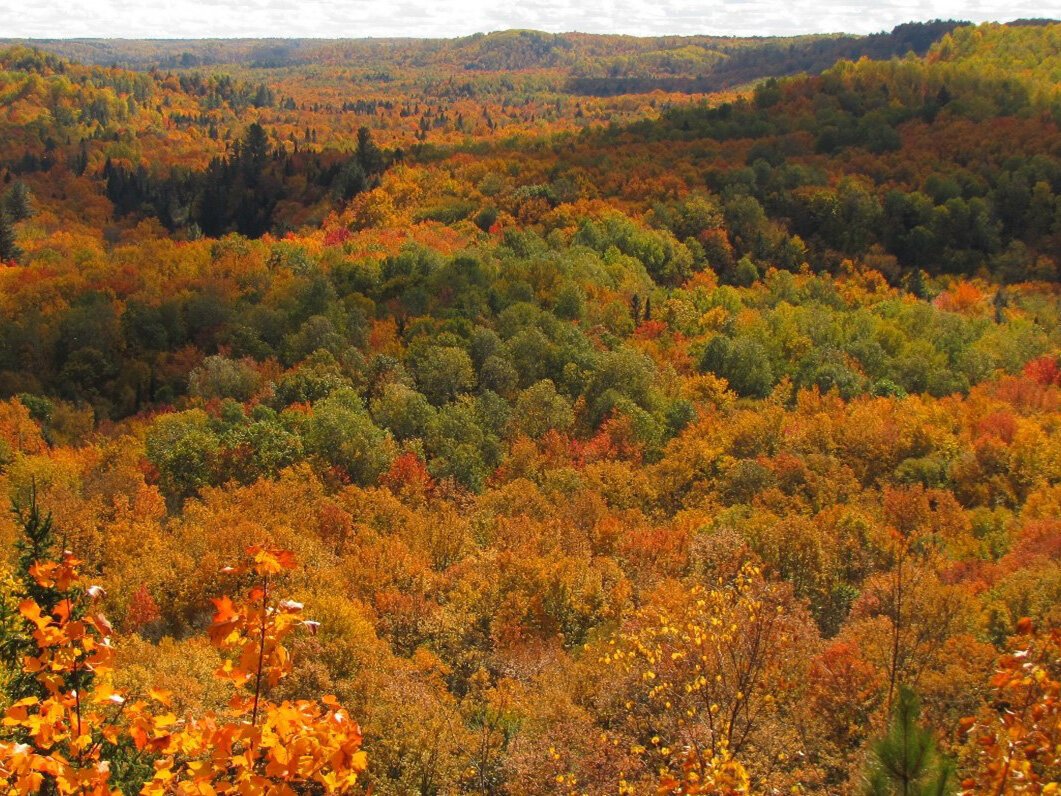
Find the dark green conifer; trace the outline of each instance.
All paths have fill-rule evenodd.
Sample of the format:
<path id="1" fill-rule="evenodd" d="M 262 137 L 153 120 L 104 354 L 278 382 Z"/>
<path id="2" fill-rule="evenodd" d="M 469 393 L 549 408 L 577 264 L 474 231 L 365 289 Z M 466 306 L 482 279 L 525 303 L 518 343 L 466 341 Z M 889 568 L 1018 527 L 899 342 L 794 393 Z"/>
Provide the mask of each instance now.
<path id="1" fill-rule="evenodd" d="M 22 252 L 17 244 L 15 235 L 14 224 L 5 212 L 0 212 L 0 263 L 18 262 L 22 256 Z"/>
<path id="2" fill-rule="evenodd" d="M 33 213 L 31 192 L 23 181 L 19 180 L 14 182 L 4 198 L 3 208 L 11 221 L 16 222 L 30 218 Z"/>
<path id="3" fill-rule="evenodd" d="M 886 735 L 874 742 L 866 781 L 865 796 L 946 796 L 951 793 L 952 765 L 938 754 L 931 732 L 919 724 L 920 706 L 916 695 L 910 688 L 902 687 L 893 711 L 892 721 Z"/>

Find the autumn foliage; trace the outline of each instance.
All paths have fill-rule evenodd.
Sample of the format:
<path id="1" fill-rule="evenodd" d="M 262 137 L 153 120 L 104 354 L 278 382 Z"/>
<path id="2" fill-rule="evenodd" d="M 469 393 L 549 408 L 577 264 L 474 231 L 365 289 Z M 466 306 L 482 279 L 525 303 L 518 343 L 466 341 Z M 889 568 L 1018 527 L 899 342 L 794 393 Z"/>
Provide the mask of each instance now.
<path id="1" fill-rule="evenodd" d="M 1031 620 L 1019 622 L 1018 633 L 1011 641 L 1010 650 L 1000 658 L 997 670 L 990 680 L 992 692 L 990 703 L 979 715 L 963 720 L 973 746 L 972 760 L 973 774 L 962 782 L 963 793 L 1037 793 L 1048 794 L 1056 791 L 1061 781 L 1061 761 L 1058 752 L 1061 741 L 1061 633 L 1056 627 L 1046 632 L 1035 631 Z"/>
<path id="2" fill-rule="evenodd" d="M 225 595 L 214 600 L 216 611 L 207 633 L 214 645 L 230 654 L 215 675 L 231 685 L 232 695 L 224 712 L 182 717 L 171 712 L 172 692 L 158 686 L 149 689 L 145 699 L 129 699 L 113 687 L 112 627 L 91 605 L 102 594 L 98 586 L 83 587 L 78 570 L 81 562 L 66 550 L 57 561 L 47 559 L 51 517 L 42 520 L 34 503 L 22 519 L 35 555 L 24 576 L 27 596 L 17 605 L 27 638 L 21 664 L 30 694 L 12 702 L 3 719 L 5 741 L 0 742 L 0 770 L 13 793 L 112 794 L 144 777 L 141 794 L 239 793 L 283 794 L 311 784 L 326 793 L 348 793 L 367 764 L 360 729 L 333 696 L 273 703 L 267 695 L 291 669 L 283 639 L 300 626 L 313 631 L 320 623 L 301 619 L 302 606 L 290 600 L 278 600 L 269 590 L 271 582 L 296 565 L 291 552 L 250 547 L 245 565 L 227 568 L 226 574 L 245 575 L 256 581 L 243 600 L 235 602 Z M 17 644 L 18 636 L 6 638 L 8 646 Z"/>
<path id="3" fill-rule="evenodd" d="M 756 39 L 603 37 L 514 31 L 436 42 L 64 42 L 0 48 L 0 494 L 22 509 L 0 522 L 0 766 L 10 793 L 453 795 L 768 794 L 1057 793 L 1057 667 L 1061 601 L 1061 169 L 1058 23 L 907 25 L 881 36 Z"/>

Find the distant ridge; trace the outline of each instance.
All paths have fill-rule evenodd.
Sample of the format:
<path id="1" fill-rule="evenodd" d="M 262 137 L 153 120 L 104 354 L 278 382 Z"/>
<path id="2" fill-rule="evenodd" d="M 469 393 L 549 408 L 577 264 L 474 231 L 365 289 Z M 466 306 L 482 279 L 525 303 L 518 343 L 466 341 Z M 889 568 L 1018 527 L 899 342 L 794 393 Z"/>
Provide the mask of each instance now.
<path id="1" fill-rule="evenodd" d="M 922 56 L 932 45 L 963 22 L 938 20 L 924 23 L 905 23 L 888 32 L 869 35 L 821 34 L 790 37 L 661 36 L 645 37 L 573 33 L 554 34 L 530 30 L 509 30 L 452 39 L 204 39 L 200 40 L 80 39 L 0 39 L 0 44 L 25 44 L 83 64 L 137 69 L 185 70 L 232 65 L 254 69 L 290 68 L 315 63 L 376 70 L 445 68 L 450 72 L 484 73 L 550 69 L 561 80 L 566 93 L 602 96 L 655 91 L 706 93 L 742 85 L 762 78 L 821 71 L 841 59 L 885 59 L 910 53 Z M 1042 24 L 1032 19 L 1014 24 Z"/>

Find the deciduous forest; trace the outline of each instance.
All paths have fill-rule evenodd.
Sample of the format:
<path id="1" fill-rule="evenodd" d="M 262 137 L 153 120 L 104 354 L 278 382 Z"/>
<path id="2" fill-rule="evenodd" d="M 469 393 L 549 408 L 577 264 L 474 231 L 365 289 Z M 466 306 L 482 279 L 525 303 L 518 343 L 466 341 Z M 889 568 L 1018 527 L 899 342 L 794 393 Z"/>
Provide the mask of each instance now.
<path id="1" fill-rule="evenodd" d="M 378 796 L 680 794 L 1059 794 L 1061 778 L 1061 22 L 1025 19 L 1011 24 L 913 23 L 874 36 L 636 37 L 510 31 L 449 40 L 0 40 L 0 500 L 0 772 L 8 794 L 374 794 Z"/>

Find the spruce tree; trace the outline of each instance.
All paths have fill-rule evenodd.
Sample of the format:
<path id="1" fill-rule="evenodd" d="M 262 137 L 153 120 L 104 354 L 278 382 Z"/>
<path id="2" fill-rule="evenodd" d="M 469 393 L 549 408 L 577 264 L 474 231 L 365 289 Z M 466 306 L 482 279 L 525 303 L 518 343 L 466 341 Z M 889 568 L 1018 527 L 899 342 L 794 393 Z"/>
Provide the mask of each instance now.
<path id="1" fill-rule="evenodd" d="M 360 127 L 357 134 L 357 141 L 356 158 L 362 169 L 366 175 L 373 176 L 382 173 L 386 165 L 384 153 L 372 140 L 370 130 L 366 127 Z"/>
<path id="2" fill-rule="evenodd" d="M 1000 324 L 1004 322 L 1005 318 L 1005 310 L 1009 305 L 1008 297 L 1005 291 L 1004 287 L 1000 286 L 996 291 L 992 302 L 994 310 L 994 319 L 996 324 Z"/>
<path id="3" fill-rule="evenodd" d="M 20 180 L 14 182 L 4 198 L 3 208 L 11 221 L 16 222 L 30 218 L 33 214 L 32 201 L 32 195 L 25 183 Z"/>
<path id="4" fill-rule="evenodd" d="M 18 262 L 22 255 L 21 251 L 17 244 L 15 236 L 14 224 L 5 212 L 0 212 L 0 263 L 11 262 Z"/>
<path id="5" fill-rule="evenodd" d="M 634 294 L 631 299 L 630 304 L 630 311 L 631 317 L 635 326 L 641 323 L 641 313 L 642 305 L 640 295 Z"/>
<path id="6" fill-rule="evenodd" d="M 30 628 L 19 612 L 19 603 L 28 598 L 37 603 L 45 614 L 51 614 L 61 602 L 68 602 L 74 614 L 83 610 L 82 594 L 61 589 L 57 584 L 43 585 L 31 574 L 35 564 L 56 560 L 58 543 L 50 514 L 45 514 L 39 509 L 35 484 L 25 504 L 14 503 L 12 509 L 15 521 L 20 530 L 20 536 L 15 545 L 18 555 L 18 564 L 10 586 L 11 590 L 0 603 L 0 656 L 4 677 L 3 691 L 11 701 L 31 696 L 44 697 L 45 692 L 36 676 L 23 668 L 23 658 L 37 648 L 30 634 Z M 83 673 L 78 683 L 83 686 L 85 678 Z"/>
<path id="7" fill-rule="evenodd" d="M 888 733 L 874 743 L 864 792 L 866 796 L 945 796 L 953 792 L 951 785 L 952 766 L 938 754 L 931 732 L 919 724 L 920 708 L 918 698 L 912 690 L 901 686 Z"/>
<path id="8" fill-rule="evenodd" d="M 919 268 L 915 268 L 908 276 L 907 288 L 909 292 L 919 299 L 927 299 L 927 294 L 926 287 L 924 281 L 924 272 Z"/>

